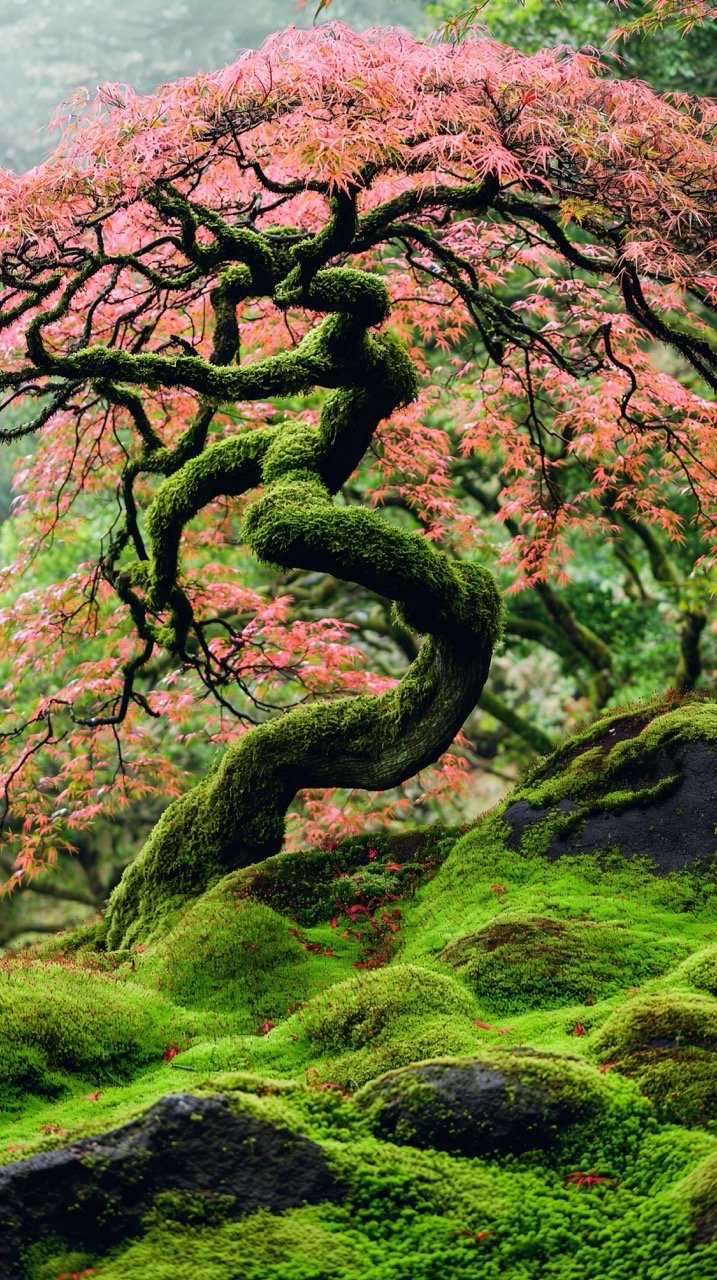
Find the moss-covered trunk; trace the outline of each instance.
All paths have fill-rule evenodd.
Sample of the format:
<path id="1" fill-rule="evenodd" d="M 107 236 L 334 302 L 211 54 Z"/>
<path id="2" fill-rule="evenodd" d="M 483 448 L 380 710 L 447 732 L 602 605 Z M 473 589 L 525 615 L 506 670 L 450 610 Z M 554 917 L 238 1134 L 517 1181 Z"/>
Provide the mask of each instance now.
<path id="1" fill-rule="evenodd" d="M 395 689 L 380 696 L 345 697 L 295 709 L 249 731 L 227 751 L 218 768 L 185 797 L 171 805 L 111 899 L 107 914 L 107 944 L 114 949 L 146 934 L 171 905 L 201 892 L 212 879 L 280 850 L 287 807 L 300 788 L 334 786 L 380 790 L 393 787 L 441 756 L 478 700 L 501 623 L 501 602 L 491 575 L 479 567 L 454 563 L 421 535 L 396 529 L 374 511 L 339 506 L 334 498 L 364 455 L 379 422 L 416 395 L 415 373 L 408 355 L 395 337 L 368 332 L 387 315 L 388 296 L 382 281 L 366 272 L 337 268 L 317 271 L 306 281 L 294 272 L 273 287 L 273 297 L 331 313 L 291 352 L 272 357 L 255 368 L 252 393 L 259 396 L 291 391 L 315 381 L 331 388 L 317 427 L 300 422 L 248 431 L 204 448 L 165 478 L 147 515 L 151 554 L 130 570 L 131 589 L 144 591 L 154 613 L 166 616 L 158 639 L 181 654 L 193 618 L 178 583 L 180 537 L 187 522 L 216 496 L 259 490 L 245 517 L 244 538 L 262 561 L 325 572 L 357 583 L 395 601 L 403 624 L 426 637 L 417 657 Z M 236 283 L 232 275 L 226 282 L 227 296 Z"/>

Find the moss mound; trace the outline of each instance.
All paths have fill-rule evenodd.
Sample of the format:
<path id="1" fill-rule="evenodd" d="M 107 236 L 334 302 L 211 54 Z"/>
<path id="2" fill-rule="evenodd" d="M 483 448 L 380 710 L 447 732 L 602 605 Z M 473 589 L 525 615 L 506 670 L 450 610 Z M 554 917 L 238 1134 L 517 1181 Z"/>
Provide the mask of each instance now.
<path id="1" fill-rule="evenodd" d="M 85 1271 L 103 1280 L 352 1280 L 710 1280 L 717 1274 L 715 1163 L 717 1159 L 717 874 L 709 855 L 717 819 L 713 751 L 717 742 L 717 704 L 660 702 L 607 716 L 539 764 L 501 808 L 464 833 L 417 833 L 398 841 L 368 838 L 300 855 L 280 855 L 226 877 L 197 899 L 165 916 L 163 928 L 129 951 L 104 953 L 99 930 L 81 931 L 0 965 L 0 1076 L 6 1108 L 0 1126 L 0 1159 L 13 1186 L 38 1170 L 57 1188 L 70 1149 L 80 1184 L 92 1190 L 123 1126 L 140 1125 L 154 1182 L 112 1241 L 71 1233 L 68 1213 L 43 1220 L 40 1188 L 26 1201 L 39 1206 L 35 1235 L 17 1225 L 14 1260 L 0 1266 L 4 1280 L 48 1280 Z M 272 1156 L 258 1161 L 245 1207 L 211 1179 L 234 1149 L 228 1132 L 279 1133 L 286 1161 L 309 1146 L 332 1188 L 307 1204 L 270 1199 L 282 1175 Z M 174 1164 L 143 1117 L 162 1114 L 177 1094 L 187 1099 L 187 1113 L 219 1107 L 214 1149 Z M 117 1223 L 132 1197 L 119 1195 Z M 639 829 L 642 843 L 619 836 Z"/>
<path id="2" fill-rule="evenodd" d="M 207 1044 L 200 1044 L 184 1056 L 183 1065 L 201 1071 L 252 1069 L 281 1073 L 302 1068 L 305 1077 L 318 1085 L 354 1089 L 387 1070 L 442 1053 L 464 1053 L 475 1045 L 475 1000 L 460 982 L 425 967 L 396 964 L 386 968 L 365 971 L 318 994 L 280 1026 L 269 1025 L 262 1039 L 232 1036 Z"/>
<path id="3" fill-rule="evenodd" d="M 607 1108 L 610 1092 L 601 1076 L 579 1061 L 545 1054 L 517 1051 L 498 1053 L 483 1059 L 445 1059 L 425 1062 L 392 1072 L 372 1082 L 356 1095 L 356 1102 L 367 1111 L 373 1132 L 391 1141 L 472 1156 L 546 1148 L 564 1140 L 566 1129 L 577 1122 L 592 1119 Z"/>
<path id="4" fill-rule="evenodd" d="M 717 946 L 712 946 L 690 957 L 680 968 L 679 972 L 681 977 L 690 985 L 698 989 L 717 996 Z"/>
<path id="5" fill-rule="evenodd" d="M 69 961 L 53 963 L 6 959 L 0 967 L 0 1110 L 14 1109 L 25 1093 L 54 1098 L 71 1089 L 73 1076 L 99 1083 L 129 1078 L 148 1063 L 161 1061 L 168 1045 L 191 1034 L 191 1020 L 156 991 L 150 993 L 130 983 L 121 982 L 108 973 L 87 968 Z"/>
<path id="6" fill-rule="evenodd" d="M 695 1230 L 695 1243 L 706 1243 L 717 1238 L 717 1151 L 702 1163 L 685 1179 L 674 1188 L 674 1197 L 686 1206 Z"/>
<path id="7" fill-rule="evenodd" d="M 438 958 L 458 972 L 474 992 L 501 1016 L 530 1009 L 552 1008 L 575 1003 L 590 1003 L 656 976 L 674 965 L 687 951 L 676 939 L 666 942 L 643 931 L 628 929 L 623 922 L 571 921 L 548 916 L 507 914 L 475 933 L 456 940 L 441 951 Z"/>
<path id="8" fill-rule="evenodd" d="M 305 1032 L 318 1050 L 334 1051 L 352 1047 L 361 1047 L 387 1036 L 394 1037 L 404 1023 L 417 1020 L 423 1021 L 435 1014 L 457 1019 L 470 1018 L 475 1005 L 469 994 L 460 984 L 447 977 L 415 966 L 395 965 L 389 969 L 369 972 L 332 988 L 315 999 L 302 1015 Z"/>
<path id="9" fill-rule="evenodd" d="M 653 1101 L 661 1119 L 683 1124 L 715 1126 L 717 1119 L 717 1001 L 706 997 L 676 993 L 668 995 L 656 995 L 629 1002 L 610 1017 L 594 1038 L 592 1048 L 595 1054 L 614 1060 L 620 1072 L 636 1080 L 642 1092 Z"/>

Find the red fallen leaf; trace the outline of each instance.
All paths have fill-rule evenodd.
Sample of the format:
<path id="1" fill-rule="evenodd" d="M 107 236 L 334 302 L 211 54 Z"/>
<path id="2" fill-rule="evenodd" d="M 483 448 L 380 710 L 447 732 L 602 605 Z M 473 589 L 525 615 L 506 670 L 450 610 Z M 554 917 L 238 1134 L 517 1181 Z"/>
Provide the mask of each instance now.
<path id="1" fill-rule="evenodd" d="M 93 1101 L 97 1101 L 100 1097 L 101 1091 L 97 1089 L 97 1091 L 84 1095 L 85 1100 Z"/>
<path id="2" fill-rule="evenodd" d="M 601 1064 L 598 1069 L 600 1073 L 605 1073 L 618 1065 L 616 1061 L 608 1061 Z"/>
<path id="3" fill-rule="evenodd" d="M 389 861 L 385 864 L 387 870 L 396 871 L 400 871 L 404 869 L 402 865 L 394 861 Z"/>
<path id="4" fill-rule="evenodd" d="M 298 1042 L 299 1038 L 300 1038 L 298 1034 L 292 1034 L 290 1038 L 292 1042 Z"/>
<path id="5" fill-rule="evenodd" d="M 25 1143 L 12 1143 L 6 1145 L 5 1150 L 10 1151 L 17 1151 L 25 1149 Z"/>
<path id="6" fill-rule="evenodd" d="M 337 922 L 337 917 L 333 916 L 330 921 L 330 924 L 333 929 L 337 928 L 338 920 Z"/>
<path id="7" fill-rule="evenodd" d="M 476 1241 L 480 1241 L 494 1235 L 496 1233 L 492 1230 L 488 1229 L 478 1232 L 474 1232 L 467 1228 L 463 1228 L 456 1233 L 460 1236 L 466 1237 Z"/>
<path id="8" fill-rule="evenodd" d="M 331 957 L 336 957 L 336 953 L 330 948 L 324 948 L 322 952 L 323 955 Z"/>
<path id="9" fill-rule="evenodd" d="M 268 1019 L 261 1025 L 260 1033 L 264 1035 L 268 1034 L 275 1026 L 274 1022 Z"/>
<path id="10" fill-rule="evenodd" d="M 581 1036 L 587 1034 L 586 1029 L 583 1023 L 579 1020 L 577 1020 L 574 1025 L 571 1034 L 575 1036 Z"/>
<path id="11" fill-rule="evenodd" d="M 378 851 L 373 848 L 368 848 L 366 857 L 371 860 L 375 859 L 378 855 Z"/>
<path id="12" fill-rule="evenodd" d="M 596 1174 L 598 1173 L 588 1173 L 581 1171 L 574 1171 L 567 1174 L 565 1179 L 566 1185 L 572 1185 L 577 1187 L 590 1186 L 601 1184 L 609 1184 L 616 1185 L 616 1179 L 609 1176 Z"/>
<path id="13" fill-rule="evenodd" d="M 505 1027 L 493 1028 L 499 1035 L 505 1035 L 509 1033 L 510 1029 L 511 1028 L 503 1026 Z"/>
<path id="14" fill-rule="evenodd" d="M 134 949 L 137 952 L 144 952 L 150 949 L 146 944 L 137 944 Z"/>
<path id="15" fill-rule="evenodd" d="M 500 893 L 506 893 L 506 886 L 494 883 L 490 885 L 491 892 Z"/>
<path id="16" fill-rule="evenodd" d="M 165 1061 L 169 1062 L 180 1052 L 178 1047 L 174 1045 L 170 1045 L 165 1049 L 163 1057 Z"/>
<path id="17" fill-rule="evenodd" d="M 478 1028 L 491 1031 L 495 1029 L 492 1025 L 486 1022 L 479 1019 L 474 1019 L 475 1024 Z"/>

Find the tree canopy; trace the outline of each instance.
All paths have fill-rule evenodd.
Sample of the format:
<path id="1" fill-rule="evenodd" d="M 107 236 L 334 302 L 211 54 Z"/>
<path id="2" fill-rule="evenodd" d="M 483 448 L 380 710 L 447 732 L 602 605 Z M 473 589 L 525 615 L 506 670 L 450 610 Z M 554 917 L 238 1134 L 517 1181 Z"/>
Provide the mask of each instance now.
<path id="1" fill-rule="evenodd" d="M 35 171 L 0 181 L 0 390 L 22 420 L 2 431 L 5 440 L 38 439 L 20 480 L 24 544 L 4 581 L 17 581 L 39 545 L 82 534 L 97 551 L 51 586 L 25 592 L 3 611 L 4 649 L 12 653 L 3 690 L 4 806 L 24 815 L 17 877 L 51 860 L 60 841 L 121 798 L 176 788 L 156 726 L 193 733 L 201 700 L 205 731 L 225 751 L 209 776 L 170 806 L 109 904 L 109 942 L 136 936 L 168 901 L 281 846 L 284 815 L 296 791 L 306 787 L 390 788 L 442 755 L 479 697 L 502 622 L 499 595 L 485 566 L 485 531 L 460 505 L 451 483 L 451 434 L 432 423 L 431 410 L 447 405 L 458 453 L 500 477 L 500 519 L 515 525 L 502 553 L 516 587 L 539 582 L 566 562 L 575 530 L 610 539 L 624 516 L 681 539 L 691 518 L 699 520 L 700 557 L 710 564 L 715 499 L 716 105 L 684 95 L 661 99 L 645 83 L 608 78 L 592 56 L 563 49 L 524 55 L 480 35 L 423 43 L 395 30 L 356 34 L 338 23 L 309 32 L 288 30 L 219 72 L 189 78 L 144 99 L 118 84 L 73 104 L 57 153 Z M 396 602 L 402 627 L 426 638 L 398 684 L 375 675 L 340 623 L 290 622 L 288 600 L 264 602 L 235 570 L 247 561 L 242 546 L 267 563 L 332 575 Z M 57 679 L 37 695 L 31 673 L 41 658 Z M 406 508 L 422 522 L 416 533 L 402 519 Z"/>

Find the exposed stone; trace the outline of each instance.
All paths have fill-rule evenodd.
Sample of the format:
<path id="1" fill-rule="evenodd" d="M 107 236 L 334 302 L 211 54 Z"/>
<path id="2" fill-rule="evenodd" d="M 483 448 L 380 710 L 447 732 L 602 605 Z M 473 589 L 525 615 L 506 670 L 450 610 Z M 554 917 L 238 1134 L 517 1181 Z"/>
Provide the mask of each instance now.
<path id="1" fill-rule="evenodd" d="M 514 1054 L 496 1055 L 495 1063 L 478 1060 L 436 1060 L 392 1071 L 369 1084 L 355 1096 L 358 1104 L 368 1111 L 373 1129 L 381 1137 L 397 1143 L 447 1151 L 468 1156 L 482 1156 L 551 1147 L 572 1121 L 583 1119 L 600 1106 L 600 1092 L 583 1064 L 565 1058 L 528 1051 L 514 1058 Z"/>
<path id="2" fill-rule="evenodd" d="M 717 850 L 717 744 L 698 741 L 685 746 L 681 761 L 674 759 L 670 762 L 673 768 L 681 770 L 681 779 L 668 794 L 653 802 L 637 802 L 621 809 L 590 813 L 573 831 L 553 833 L 546 851 L 550 858 L 594 852 L 600 848 L 615 847 L 625 856 L 646 855 L 651 858 L 658 874 L 683 869 L 712 856 Z M 534 807 L 524 798 L 508 806 L 502 817 L 513 830 L 507 845 L 518 849 L 525 831 L 554 811 L 553 806 Z M 568 799 L 561 799 L 554 808 L 567 814 L 578 807 Z"/>
<path id="3" fill-rule="evenodd" d="M 0 1274 L 4 1280 L 24 1280 L 20 1249 L 55 1233 L 71 1246 L 92 1250 L 106 1247 L 138 1231 L 157 1194 L 167 1191 L 184 1192 L 212 1199 L 221 1195 L 223 1217 L 237 1218 L 262 1206 L 276 1211 L 336 1197 L 338 1188 L 318 1144 L 257 1117 L 231 1110 L 225 1097 L 165 1096 L 140 1117 L 106 1134 L 78 1141 L 66 1149 L 55 1150 L 0 1168 Z"/>

